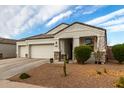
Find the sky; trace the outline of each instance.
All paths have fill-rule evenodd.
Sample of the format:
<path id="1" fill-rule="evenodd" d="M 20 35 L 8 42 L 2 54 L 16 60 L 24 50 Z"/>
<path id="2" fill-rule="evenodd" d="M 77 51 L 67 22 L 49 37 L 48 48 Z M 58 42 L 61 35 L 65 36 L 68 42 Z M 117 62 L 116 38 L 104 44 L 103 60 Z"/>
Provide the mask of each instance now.
<path id="1" fill-rule="evenodd" d="M 47 32 L 48 31 L 54 27 L 62 23 L 66 23 L 70 24 L 74 22 L 82 22 L 91 25 L 103 28 L 107 30 L 107 37 L 108 45 L 113 45 L 117 44 L 124 43 L 124 5 L 109 5 L 111 6 L 105 5 L 79 5 L 67 6 L 62 5 L 54 6 L 50 5 L 32 6 L 16 6 L 9 6 L 1 5 L 0 8 L 0 37 L 15 39 L 19 39 L 35 35 Z"/>

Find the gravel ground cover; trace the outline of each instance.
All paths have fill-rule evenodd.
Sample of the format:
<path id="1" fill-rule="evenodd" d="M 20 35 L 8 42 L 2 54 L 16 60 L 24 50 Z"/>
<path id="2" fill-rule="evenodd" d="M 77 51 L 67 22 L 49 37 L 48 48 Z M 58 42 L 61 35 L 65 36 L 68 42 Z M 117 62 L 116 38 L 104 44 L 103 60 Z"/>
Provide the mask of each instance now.
<path id="1" fill-rule="evenodd" d="M 101 65 L 97 64 L 86 64 L 82 65 L 78 64 L 67 64 L 67 74 L 69 74 L 65 77 L 64 78 L 63 68 L 63 64 L 45 64 L 31 70 L 27 72 L 25 72 L 32 76 L 30 78 L 23 80 L 19 79 L 19 74 L 13 77 L 9 78 L 9 80 L 20 82 L 22 82 L 36 85 L 45 87 L 60 88 L 111 88 L 115 87 L 115 83 L 119 77 L 124 76 L 124 65 L 122 64 L 110 63 L 108 64 Z M 101 74 L 98 73 L 100 72 Z"/>

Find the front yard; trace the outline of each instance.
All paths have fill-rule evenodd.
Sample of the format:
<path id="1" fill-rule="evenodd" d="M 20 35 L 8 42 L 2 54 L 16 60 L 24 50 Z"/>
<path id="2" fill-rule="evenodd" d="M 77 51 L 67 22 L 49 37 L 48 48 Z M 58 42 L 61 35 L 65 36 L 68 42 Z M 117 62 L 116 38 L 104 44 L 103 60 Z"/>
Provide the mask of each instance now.
<path id="1" fill-rule="evenodd" d="M 39 67 L 34 69 L 27 72 L 25 72 L 32 76 L 31 77 L 27 79 L 23 80 L 19 79 L 19 75 L 17 75 L 13 77 L 12 76 L 9 80 L 21 82 L 32 84 L 39 85 L 45 87 L 51 87 L 60 88 L 62 87 L 67 88 L 71 87 L 72 88 L 89 88 L 89 87 L 93 88 L 97 88 L 102 87 L 100 88 L 109 87 L 115 87 L 115 83 L 118 78 L 119 80 L 119 77 L 124 76 L 124 65 L 116 64 L 110 63 L 112 64 L 97 65 L 99 64 L 87 64 L 83 65 L 75 64 L 67 64 L 67 74 L 69 74 L 65 77 L 64 78 L 63 68 L 63 64 L 46 64 L 42 65 Z"/>

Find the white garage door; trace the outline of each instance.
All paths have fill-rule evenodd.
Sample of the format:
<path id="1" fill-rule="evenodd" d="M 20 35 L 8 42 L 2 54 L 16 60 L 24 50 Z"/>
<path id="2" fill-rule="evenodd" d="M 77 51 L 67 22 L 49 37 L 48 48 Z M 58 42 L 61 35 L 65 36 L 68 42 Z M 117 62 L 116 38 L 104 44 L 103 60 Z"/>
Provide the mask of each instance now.
<path id="1" fill-rule="evenodd" d="M 52 45 L 32 45 L 31 48 L 31 58 L 45 58 L 45 59 L 49 58 L 53 58 L 54 53 L 53 50 L 54 46 Z"/>
<path id="2" fill-rule="evenodd" d="M 19 50 L 20 48 L 20 57 L 25 57 L 26 52 L 27 54 L 26 50 L 27 52 L 26 46 L 20 46 Z"/>

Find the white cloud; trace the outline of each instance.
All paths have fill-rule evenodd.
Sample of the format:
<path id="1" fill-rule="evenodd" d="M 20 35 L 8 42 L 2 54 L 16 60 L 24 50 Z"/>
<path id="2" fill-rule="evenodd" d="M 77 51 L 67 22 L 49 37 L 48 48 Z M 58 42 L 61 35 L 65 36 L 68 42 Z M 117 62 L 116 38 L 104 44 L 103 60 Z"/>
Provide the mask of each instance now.
<path id="1" fill-rule="evenodd" d="M 49 22 L 45 25 L 50 26 L 55 23 L 62 19 L 70 16 L 73 12 L 72 11 L 69 11 L 62 13 L 56 16 L 49 21 Z"/>
<path id="2" fill-rule="evenodd" d="M 104 16 L 99 17 L 85 23 L 88 23 L 86 24 L 98 25 L 110 20 L 115 17 L 118 17 L 124 15 L 124 9 L 119 9 L 121 10 L 118 10 L 109 14 L 108 14 Z"/>
<path id="3" fill-rule="evenodd" d="M 36 24 L 43 23 L 57 14 L 62 12 L 69 8 L 69 6 L 0 6 L 0 35 L 1 37 L 5 37 L 12 38 L 14 36 L 24 32 L 27 31 L 29 31 L 25 29 L 30 29 L 32 27 Z"/>
<path id="4" fill-rule="evenodd" d="M 78 12 L 79 10 L 79 13 L 84 15 L 89 14 L 91 14 L 95 12 L 101 8 L 106 7 L 103 5 L 90 5 L 82 6 L 78 5 L 80 6 L 76 6 L 74 10 L 76 11 L 74 12 Z"/>
<path id="5" fill-rule="evenodd" d="M 109 14 L 107 14 L 107 15 L 96 18 L 85 23 L 88 23 L 86 24 L 96 25 L 104 28 L 108 30 L 106 31 L 115 32 L 120 31 L 124 31 L 124 9 L 119 9 L 121 10 L 118 10 Z"/>
<path id="6" fill-rule="evenodd" d="M 120 31 L 124 31 L 124 24 L 117 24 L 119 25 L 110 26 L 106 27 L 106 29 L 112 32 Z"/>
<path id="7" fill-rule="evenodd" d="M 77 6 L 73 9 L 60 14 L 51 19 L 46 25 L 47 26 L 52 26 L 50 25 L 54 24 L 64 18 L 66 18 L 73 14 L 77 15 L 78 11 L 80 16 L 82 13 L 82 15 L 91 14 L 98 10 L 99 9 L 105 6 L 93 5 L 95 6 Z"/>
<path id="8" fill-rule="evenodd" d="M 40 9 L 39 13 L 32 18 L 28 23 L 30 25 L 34 24 L 35 23 L 39 23 L 40 22 L 41 23 L 46 21 L 59 13 L 60 13 L 67 9 L 69 6 L 43 6 L 42 9 Z"/>
<path id="9" fill-rule="evenodd" d="M 10 26 L 8 25 L 14 25 L 11 23 L 12 24 L 7 23 L 11 21 L 13 17 L 15 17 L 18 12 L 22 10 L 20 9 L 23 9 L 23 6 L 17 6 L 19 7 L 13 6 L 0 6 L 0 12 L 1 10 L 0 15 L 0 36 L 2 37 L 6 37 L 10 38 L 11 34 L 14 34 L 14 31 L 13 26 L 8 27 Z"/>
<path id="10" fill-rule="evenodd" d="M 99 9 L 105 7 L 101 5 L 95 5 L 93 6 L 88 6 L 88 8 L 84 9 L 82 12 L 83 15 L 87 14 L 91 14 L 95 12 Z M 82 7 L 82 9 L 83 9 L 83 8 Z"/>
<path id="11" fill-rule="evenodd" d="M 83 6 L 78 5 L 80 6 L 75 7 L 76 10 L 81 9 L 82 9 Z"/>
<path id="12" fill-rule="evenodd" d="M 123 24 L 124 22 L 124 17 L 119 17 L 121 18 L 116 18 L 106 22 L 102 24 L 99 25 L 101 26 L 110 26 L 114 25 Z"/>

